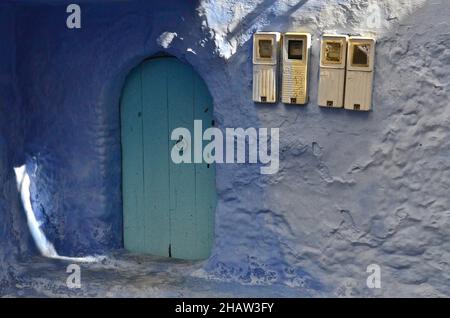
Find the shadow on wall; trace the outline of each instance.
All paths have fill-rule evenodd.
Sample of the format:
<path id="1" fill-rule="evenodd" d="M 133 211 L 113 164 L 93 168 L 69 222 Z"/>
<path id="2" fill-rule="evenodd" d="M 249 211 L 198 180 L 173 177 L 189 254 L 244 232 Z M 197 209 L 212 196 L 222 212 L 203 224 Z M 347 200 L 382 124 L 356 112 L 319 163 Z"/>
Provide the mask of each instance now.
<path id="1" fill-rule="evenodd" d="M 19 106 L 20 97 L 15 84 L 15 21 L 15 9 L 12 4 L 2 3 L 0 7 L 0 38 L 2 42 L 0 49 L 0 190 L 0 290 L 5 286 L 4 281 L 15 275 L 15 267 L 10 265 L 19 258 L 25 258 L 36 252 L 26 226 L 26 219 L 22 209 L 15 184 L 13 168 L 16 162 L 20 161 L 23 156 L 22 149 L 22 127 L 23 123 Z"/>
<path id="2" fill-rule="evenodd" d="M 210 42 L 204 41 L 195 12 L 196 3 L 191 2 L 159 2 L 109 3 L 83 3 L 83 22 L 81 30 L 69 30 L 64 26 L 66 13 L 64 5 L 43 5 L 35 6 L 21 5 L 17 13 L 18 57 L 21 61 L 17 70 L 23 110 L 27 115 L 25 123 L 25 151 L 30 180 L 31 205 L 46 237 L 53 244 L 57 253 L 69 256 L 82 256 L 95 254 L 122 247 L 122 214 L 119 101 L 124 81 L 130 70 L 143 60 L 162 51 L 191 63 L 198 72 L 206 74 L 213 57 Z M 177 34 L 170 43 L 162 45 L 157 40 L 167 29 Z"/>

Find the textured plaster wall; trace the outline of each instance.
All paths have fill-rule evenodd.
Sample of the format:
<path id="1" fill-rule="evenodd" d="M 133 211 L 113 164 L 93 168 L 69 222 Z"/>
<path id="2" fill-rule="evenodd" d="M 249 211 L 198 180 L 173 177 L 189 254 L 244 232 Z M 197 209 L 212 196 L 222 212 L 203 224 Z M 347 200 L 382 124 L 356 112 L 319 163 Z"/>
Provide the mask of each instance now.
<path id="1" fill-rule="evenodd" d="M 14 98 L 12 94 L 11 82 L 13 74 L 11 67 L 13 63 L 13 54 L 12 47 L 8 46 L 4 46 L 0 51 L 1 62 L 0 65 L 0 107 L 1 112 L 0 123 L 1 127 L 0 134 L 0 185 L 2 189 L 8 186 L 8 174 L 9 152 L 7 140 L 7 123 L 3 116 L 6 110 L 5 104 L 12 105 Z M 11 223 L 11 216 L 8 209 L 8 203 L 11 199 L 9 195 L 8 191 L 1 191 L 0 208 L 0 236 L 8 247 L 0 250 L 0 281 L 5 278 L 6 266 L 6 261 L 8 257 L 8 250 L 11 248 L 9 238 Z M 7 38 L 13 41 L 14 33 L 12 28 L 13 22 L 13 14 L 6 14 L 2 11 L 0 14 L 0 29 L 2 33 L 2 38 Z"/>
<path id="2" fill-rule="evenodd" d="M 23 137 L 24 156 L 16 160 L 26 162 L 31 177 L 33 206 L 46 233 L 60 254 L 78 256 L 102 252 L 121 247 L 122 222 L 119 99 L 126 75 L 140 61 L 159 52 L 166 52 L 190 63 L 205 80 L 214 99 L 215 115 L 218 127 L 280 127 L 280 171 L 274 176 L 261 176 L 257 166 L 244 164 L 217 165 L 217 180 L 216 241 L 212 256 L 195 275 L 214 279 L 238 281 L 245 284 L 279 282 L 308 289 L 324 295 L 350 295 L 416 296 L 449 295 L 450 219 L 448 188 L 450 184 L 449 76 L 450 66 L 450 7 L 447 0 L 361 1 L 348 0 L 256 1 L 229 0 L 192 2 L 191 1 L 82 1 L 82 30 L 65 29 L 65 2 L 22 1 L 15 5 L 15 14 L 11 15 L 11 6 L 1 6 L 10 30 L 15 29 L 15 49 L 2 54 L 1 110 L 18 122 L 1 120 L 3 141 L 2 162 L 7 161 Z M 317 106 L 319 39 L 322 33 L 334 31 L 354 34 L 362 31 L 377 36 L 373 112 L 366 113 L 321 109 Z M 251 36 L 255 30 L 278 31 L 310 31 L 312 35 L 310 103 L 306 106 L 258 105 L 251 102 Z M 15 197 L 3 194 L 0 231 L 1 240 L 19 239 L 21 235 L 11 235 L 11 219 L 16 210 L 3 205 L 14 205 Z M 381 266 L 382 290 L 371 290 L 366 287 L 366 266 L 373 262 Z M 1 173 L 11 174 L 11 164 L 1 164 Z M 20 113 L 11 112 L 3 101 L 10 101 Z M 5 75 L 15 79 L 16 89 L 9 87 Z M 2 28 L 2 37 L 12 37 Z M 19 134 L 13 127 L 23 127 Z"/>
<path id="3" fill-rule="evenodd" d="M 3 4 L 0 11 L 0 37 L 1 41 L 0 50 L 0 291 L 3 285 L 14 273 L 14 268 L 10 265 L 20 256 L 29 255 L 30 251 L 34 251 L 31 240 L 26 227 L 25 218 L 19 200 L 13 168 L 22 157 L 22 131 L 19 98 L 15 81 L 15 10 L 12 5 Z"/>

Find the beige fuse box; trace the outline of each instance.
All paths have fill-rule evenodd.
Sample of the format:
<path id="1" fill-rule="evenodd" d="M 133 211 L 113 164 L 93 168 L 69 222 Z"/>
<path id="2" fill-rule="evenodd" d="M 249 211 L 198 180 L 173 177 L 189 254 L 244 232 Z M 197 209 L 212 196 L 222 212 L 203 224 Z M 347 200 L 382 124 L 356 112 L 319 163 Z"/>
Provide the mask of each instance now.
<path id="1" fill-rule="evenodd" d="M 344 106 L 344 92 L 346 72 L 347 46 L 348 35 L 332 35 L 326 34 L 322 36 L 321 44 L 320 61 L 319 90 L 318 88 L 318 106 L 328 107 L 341 108 Z"/>
<path id="2" fill-rule="evenodd" d="M 309 33 L 299 33 L 289 32 L 284 34 L 283 33 L 282 44 L 282 95 L 282 102 L 288 104 L 306 104 L 308 101 L 308 67 L 311 42 L 311 37 Z"/>
<path id="3" fill-rule="evenodd" d="M 375 52 L 375 39 L 368 37 L 350 37 L 348 43 L 347 64 L 345 96 L 345 100 L 344 105 L 345 109 L 363 111 L 367 111 L 371 110 L 372 92 Z"/>
<path id="4" fill-rule="evenodd" d="M 276 32 L 258 32 L 254 34 L 253 41 L 253 101 L 263 103 L 273 103 L 277 102 L 278 76 L 278 69 L 280 33 Z"/>

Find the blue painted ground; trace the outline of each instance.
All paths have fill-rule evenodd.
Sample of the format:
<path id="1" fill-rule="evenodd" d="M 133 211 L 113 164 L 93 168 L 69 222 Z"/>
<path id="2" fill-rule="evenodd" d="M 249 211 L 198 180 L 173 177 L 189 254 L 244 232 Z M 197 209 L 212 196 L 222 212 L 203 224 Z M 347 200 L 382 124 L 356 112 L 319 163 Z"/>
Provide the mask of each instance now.
<path id="1" fill-rule="evenodd" d="M 319 296 L 318 294 L 305 288 L 292 288 L 282 284 L 262 285 L 244 285 L 237 283 L 199 278 L 195 274 L 203 264 L 193 262 L 142 256 L 121 252 L 117 252 L 94 264 L 81 264 L 81 289 L 69 289 L 66 284 L 67 276 L 66 269 L 70 262 L 55 260 L 50 260 L 39 257 L 34 257 L 31 263 L 17 263 L 17 270 L 22 273 L 18 276 L 14 286 L 0 290 L 0 294 L 4 297 L 100 297 L 304 297 Z"/>

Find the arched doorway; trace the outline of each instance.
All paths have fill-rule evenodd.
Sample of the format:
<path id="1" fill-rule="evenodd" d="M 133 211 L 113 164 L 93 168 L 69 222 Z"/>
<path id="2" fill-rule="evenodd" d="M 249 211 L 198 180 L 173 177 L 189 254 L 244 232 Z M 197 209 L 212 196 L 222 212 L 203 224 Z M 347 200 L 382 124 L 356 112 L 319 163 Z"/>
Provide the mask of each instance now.
<path id="1" fill-rule="evenodd" d="M 185 259 L 206 259 L 210 254 L 214 237 L 214 215 L 216 203 L 215 167 L 206 163 L 190 164 L 176 164 L 171 161 L 170 152 L 176 141 L 169 140 L 172 130 L 179 127 L 187 128 L 193 133 L 194 119 L 202 119 L 204 130 L 213 124 L 213 105 L 211 96 L 204 82 L 192 67 L 173 57 L 159 57 L 145 61 L 132 71 L 128 77 L 123 92 L 121 102 L 122 166 L 123 216 L 124 222 L 124 246 L 128 251 Z"/>

